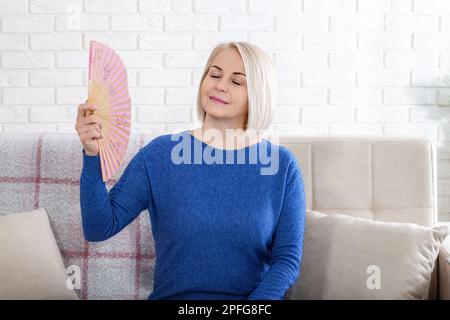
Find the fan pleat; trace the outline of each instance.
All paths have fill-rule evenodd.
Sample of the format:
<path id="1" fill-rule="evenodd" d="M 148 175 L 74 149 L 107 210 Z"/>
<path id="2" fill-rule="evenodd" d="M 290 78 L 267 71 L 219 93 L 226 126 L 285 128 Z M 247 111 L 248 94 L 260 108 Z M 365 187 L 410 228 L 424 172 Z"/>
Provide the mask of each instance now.
<path id="1" fill-rule="evenodd" d="M 130 94 L 125 94 L 127 95 L 118 96 L 114 97 L 114 103 L 111 104 L 111 108 L 125 104 L 129 104 L 131 101 L 129 95 Z"/>
<path id="2" fill-rule="evenodd" d="M 114 89 L 118 89 L 116 88 L 120 87 L 124 85 L 127 86 L 127 76 L 125 75 L 126 76 L 122 76 L 116 81 L 118 81 L 115 85 Z"/>
<path id="3" fill-rule="evenodd" d="M 114 56 L 114 53 L 109 61 L 105 61 L 105 63 L 101 70 L 100 71 L 100 76 L 99 78 L 101 87 L 102 86 L 107 86 L 112 83 L 111 73 L 112 67 L 111 65 L 117 62 L 118 61 L 115 54 Z"/>
<path id="4" fill-rule="evenodd" d="M 125 151 L 126 151 L 124 147 L 129 142 L 126 140 L 123 141 L 115 137 L 113 133 L 112 135 L 111 133 L 106 136 L 106 140 L 108 140 L 108 145 L 111 146 L 111 150 L 118 152 L 119 156 L 123 156 Z M 116 140 L 117 145 L 112 142 L 112 140 L 113 138 L 115 142 Z"/>
<path id="5" fill-rule="evenodd" d="M 125 73 L 126 75 L 126 71 L 123 65 L 123 63 L 119 56 L 115 56 L 117 57 L 117 60 L 115 64 L 111 68 L 111 81 L 112 83 L 116 83 L 117 79 L 121 75 Z"/>
<path id="6" fill-rule="evenodd" d="M 95 76 L 94 80 L 96 80 L 99 84 L 99 85 L 103 87 L 105 86 L 105 84 L 103 79 L 105 78 L 105 70 L 108 66 L 112 57 L 113 56 L 111 51 L 106 49 L 103 55 L 103 59 L 100 62 L 101 65 L 98 66 L 97 71 L 94 75 Z"/>
<path id="7" fill-rule="evenodd" d="M 117 123 L 113 129 L 110 129 L 110 133 L 115 135 L 116 138 L 122 138 L 124 141 L 130 133 L 130 131 L 125 128 L 121 127 L 120 124 Z"/>
<path id="8" fill-rule="evenodd" d="M 119 87 L 111 88 L 112 96 L 110 96 L 114 99 L 121 97 L 126 95 L 129 96 L 129 93 L 128 88 L 124 87 L 126 86 L 123 86 Z"/>
<path id="9" fill-rule="evenodd" d="M 99 144 L 99 150 L 101 163 L 102 177 L 104 177 L 109 176 L 109 172 L 107 170 L 107 164 L 105 160 L 106 158 L 104 153 L 103 140 L 102 142 L 99 138 L 98 142 Z"/>
<path id="10" fill-rule="evenodd" d="M 111 108 L 119 108 L 123 107 L 127 105 L 130 105 L 131 100 L 129 99 L 125 100 L 122 101 L 116 102 L 113 104 L 111 104 Z"/>
<path id="11" fill-rule="evenodd" d="M 116 162 L 117 161 L 116 157 L 112 154 L 111 149 L 111 142 L 109 141 L 107 141 L 103 144 L 104 148 L 106 161 L 109 168 L 110 172 L 115 172 L 118 168 L 117 169 L 118 166 Z"/>
<path id="12" fill-rule="evenodd" d="M 128 127 L 123 127 L 123 124 L 111 122 L 114 126 L 108 131 L 108 134 L 112 135 L 116 139 L 123 141 L 126 141 L 128 138 L 130 132 L 129 127 L 129 124 L 127 124 Z"/>
<path id="13" fill-rule="evenodd" d="M 119 146 L 118 148 L 112 140 L 111 140 L 109 136 L 107 136 L 106 139 L 108 142 L 106 145 L 107 152 L 110 156 L 113 165 L 118 168 L 120 165 L 121 164 L 119 159 L 124 156 L 124 149 Z"/>
<path id="14" fill-rule="evenodd" d="M 128 109 L 127 108 L 127 107 L 122 108 L 116 107 L 113 110 L 111 107 L 111 110 L 109 114 L 111 115 L 116 114 L 121 115 L 125 117 L 129 117 L 128 115 L 124 114 L 124 112 L 126 113 Z"/>
<path id="15" fill-rule="evenodd" d="M 110 141 L 105 141 L 104 145 L 105 151 L 106 156 L 108 160 L 108 164 L 111 172 L 115 172 L 119 169 L 119 165 L 117 163 L 117 158 L 119 155 L 113 153 L 112 150 L 111 145 L 111 141 L 109 140 Z"/>

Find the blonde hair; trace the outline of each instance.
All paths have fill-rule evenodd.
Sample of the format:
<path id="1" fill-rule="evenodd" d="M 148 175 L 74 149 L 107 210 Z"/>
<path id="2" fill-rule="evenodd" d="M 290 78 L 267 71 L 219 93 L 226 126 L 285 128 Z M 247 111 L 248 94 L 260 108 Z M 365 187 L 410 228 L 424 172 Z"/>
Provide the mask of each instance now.
<path id="1" fill-rule="evenodd" d="M 255 45 L 245 42 L 228 42 L 219 44 L 213 49 L 207 61 L 201 78 L 197 96 L 197 112 L 198 120 L 203 123 L 206 114 L 201 104 L 201 86 L 208 72 L 214 58 L 224 49 L 233 48 L 237 50 L 242 58 L 245 69 L 247 83 L 248 101 L 248 115 L 246 127 L 244 129 L 266 130 L 271 125 L 274 115 L 274 109 L 276 104 L 277 86 L 277 81 L 275 72 L 272 61 L 269 55 Z"/>

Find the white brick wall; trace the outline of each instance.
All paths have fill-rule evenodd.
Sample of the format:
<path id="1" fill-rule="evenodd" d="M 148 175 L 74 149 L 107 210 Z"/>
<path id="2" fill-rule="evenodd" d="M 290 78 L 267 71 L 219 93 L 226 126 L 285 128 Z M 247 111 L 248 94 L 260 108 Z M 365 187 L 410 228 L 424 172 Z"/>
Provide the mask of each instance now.
<path id="1" fill-rule="evenodd" d="M 278 75 L 278 108 L 274 123 L 281 133 L 320 134 L 421 134 L 437 142 L 439 161 L 439 204 L 442 215 L 450 217 L 450 88 L 450 0 L 150 0 L 0 0 L 0 132 L 43 131 L 74 132 L 76 106 L 87 98 L 87 64 L 89 41 L 94 39 L 107 44 L 119 53 L 126 65 L 133 104 L 133 131 L 161 133 L 190 128 L 194 125 L 196 98 L 201 71 L 211 50 L 217 43 L 231 40 L 252 42 L 267 51 L 273 59 Z"/>

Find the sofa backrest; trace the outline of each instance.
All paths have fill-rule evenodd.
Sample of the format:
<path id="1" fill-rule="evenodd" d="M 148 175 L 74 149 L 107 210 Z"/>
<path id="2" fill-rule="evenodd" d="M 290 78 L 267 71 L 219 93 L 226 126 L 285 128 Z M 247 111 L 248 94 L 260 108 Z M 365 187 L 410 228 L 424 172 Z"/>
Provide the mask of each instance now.
<path id="1" fill-rule="evenodd" d="M 41 207 L 46 210 L 66 267 L 74 266 L 79 268 L 81 288 L 77 291 L 81 299 L 146 299 L 152 290 L 155 255 L 148 210 L 144 212 L 121 232 L 109 240 L 98 243 L 89 243 L 83 240 L 79 199 L 79 182 L 82 166 L 82 146 L 76 134 L 35 133 L 31 134 L 1 133 L 0 138 L 0 211 L 5 214 L 27 211 Z M 305 185 L 307 208 L 328 213 L 341 213 L 384 221 L 410 222 L 430 226 L 436 224 L 436 190 L 435 155 L 432 143 L 424 138 L 412 137 L 359 136 L 355 137 L 309 136 L 281 136 L 279 140 L 268 139 L 287 147 L 296 155 L 301 167 Z M 111 189 L 137 151 L 156 136 L 142 133 L 131 135 L 126 157 L 116 179 L 107 182 L 107 190 Z"/>
<path id="2" fill-rule="evenodd" d="M 342 213 L 358 217 L 382 221 L 408 222 L 426 226 L 433 226 L 437 225 L 436 158 L 435 145 L 424 137 L 414 136 L 369 136 L 309 137 L 282 136 L 279 141 L 296 155 L 300 162 L 304 177 L 307 199 L 307 209 L 328 213 Z"/>

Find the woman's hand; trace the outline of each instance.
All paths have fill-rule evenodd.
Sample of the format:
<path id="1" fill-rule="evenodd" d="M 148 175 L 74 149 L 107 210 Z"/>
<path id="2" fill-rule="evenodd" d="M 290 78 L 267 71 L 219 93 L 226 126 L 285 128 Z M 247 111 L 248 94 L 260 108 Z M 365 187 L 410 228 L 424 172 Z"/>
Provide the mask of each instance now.
<path id="1" fill-rule="evenodd" d="M 90 156 L 94 156 L 98 155 L 99 151 L 99 145 L 97 139 L 102 138 L 101 131 L 101 123 L 99 118 L 92 113 L 96 110 L 96 106 L 86 103 L 78 105 L 78 112 L 75 126 L 75 130 L 77 131 L 86 154 L 86 155 Z"/>

